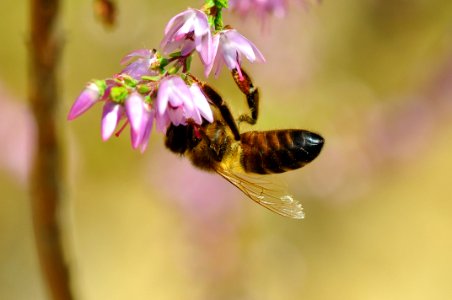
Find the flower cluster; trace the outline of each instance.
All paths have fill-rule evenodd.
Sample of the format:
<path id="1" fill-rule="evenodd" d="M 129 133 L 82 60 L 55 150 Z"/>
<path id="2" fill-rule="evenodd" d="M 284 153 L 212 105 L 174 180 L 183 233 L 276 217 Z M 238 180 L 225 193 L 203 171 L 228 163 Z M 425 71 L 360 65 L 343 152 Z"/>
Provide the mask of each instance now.
<path id="1" fill-rule="evenodd" d="M 196 9 L 189 9 L 172 18 L 165 29 L 165 36 L 161 44 L 164 53 L 168 55 L 179 48 L 181 57 L 185 57 L 192 54 L 194 51 L 198 52 L 205 69 L 205 75 L 208 76 L 214 67 L 216 76 L 224 63 L 230 70 L 236 69 L 240 72 L 242 54 L 251 62 L 265 62 L 264 57 L 254 44 L 234 29 L 227 27 L 213 31 L 213 26 L 204 12 Z"/>
<path id="2" fill-rule="evenodd" d="M 204 120 L 212 122 L 213 116 L 207 99 L 196 82 L 186 82 L 178 75 L 149 76 L 157 72 L 159 59 L 154 51 L 142 49 L 126 55 L 123 61 L 129 63 L 123 71 L 111 78 L 93 81 L 83 90 L 73 105 L 69 113 L 68 120 L 72 120 L 81 115 L 98 102 L 104 102 L 101 124 L 101 134 L 104 141 L 109 139 L 115 131 L 121 119 L 126 118 L 125 122 L 118 134 L 122 131 L 125 125 L 130 124 L 131 143 L 134 149 L 139 148 L 142 152 L 146 149 L 154 121 L 155 121 L 157 130 L 164 132 L 171 122 L 176 125 L 185 125 L 191 120 L 196 124 L 201 125 Z M 129 62 L 135 57 L 135 61 Z"/>
<path id="3" fill-rule="evenodd" d="M 236 72 L 242 78 L 241 64 L 243 56 L 252 62 L 264 62 L 264 57 L 254 44 L 234 29 L 222 26 L 221 9 L 227 7 L 227 0 L 207 0 L 202 10 L 190 8 L 173 17 L 166 26 L 164 38 L 161 43 L 162 54 L 155 50 L 142 49 L 131 52 L 122 59 L 121 64 L 125 66 L 122 71 L 110 78 L 90 82 L 75 101 L 68 115 L 68 120 L 73 120 L 85 112 L 98 102 L 104 102 L 101 125 L 101 134 L 104 141 L 112 136 L 121 120 L 125 119 L 124 123 L 115 135 L 119 135 L 126 126 L 130 124 L 130 130 L 132 147 L 144 151 L 147 146 L 154 122 L 157 130 L 164 132 L 172 124 L 176 126 L 181 125 L 199 126 L 206 122 L 213 122 L 213 116 L 208 99 L 202 90 L 197 79 L 189 73 L 192 55 L 197 52 L 204 67 L 206 77 L 214 70 L 215 75 L 218 75 L 223 65 Z"/>

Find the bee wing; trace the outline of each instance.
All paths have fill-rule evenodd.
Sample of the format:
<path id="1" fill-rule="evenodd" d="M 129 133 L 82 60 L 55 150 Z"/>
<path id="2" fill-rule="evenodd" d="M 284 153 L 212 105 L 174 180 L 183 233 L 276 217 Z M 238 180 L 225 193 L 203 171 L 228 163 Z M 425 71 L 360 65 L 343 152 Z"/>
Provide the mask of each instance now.
<path id="1" fill-rule="evenodd" d="M 284 185 L 275 183 L 272 181 L 262 178 L 262 176 L 245 174 L 241 173 L 239 174 L 230 170 L 222 169 L 217 169 L 217 173 L 234 185 L 255 202 L 280 215 L 296 219 L 304 219 L 304 213 L 301 203 L 293 198 L 292 195 L 288 194 Z"/>

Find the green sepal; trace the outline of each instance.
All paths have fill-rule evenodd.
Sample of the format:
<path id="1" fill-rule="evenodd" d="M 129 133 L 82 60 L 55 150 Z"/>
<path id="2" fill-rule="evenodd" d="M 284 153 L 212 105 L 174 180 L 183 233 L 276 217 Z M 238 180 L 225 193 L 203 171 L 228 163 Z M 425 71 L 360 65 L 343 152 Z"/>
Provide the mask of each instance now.
<path id="1" fill-rule="evenodd" d="M 114 87 L 112 87 L 110 91 L 110 97 L 113 102 L 120 104 L 124 103 L 126 98 L 128 97 L 128 91 L 126 87 L 118 86 Z"/>
<path id="2" fill-rule="evenodd" d="M 174 52 L 169 55 L 171 58 L 180 57 L 181 55 L 181 51 L 176 51 L 178 52 Z"/>
<path id="3" fill-rule="evenodd" d="M 138 82 L 138 81 L 131 77 L 131 76 L 124 74 L 122 75 L 124 80 L 125 85 L 129 86 L 127 87 L 132 87 L 132 88 L 136 87 L 136 86 Z"/>
<path id="4" fill-rule="evenodd" d="M 172 75 L 177 73 L 179 71 L 180 67 L 179 65 L 175 66 L 174 65 L 167 71 L 168 73 L 168 74 Z"/>
<path id="5" fill-rule="evenodd" d="M 144 102 L 148 104 L 153 104 L 153 101 L 150 94 L 146 95 L 144 98 Z"/>
<path id="6" fill-rule="evenodd" d="M 211 8 L 215 6 L 215 0 L 206 0 L 204 6 L 207 8 Z"/>
<path id="7" fill-rule="evenodd" d="M 161 78 L 162 77 L 158 75 L 156 76 L 152 76 L 144 75 L 146 76 L 142 76 L 141 79 L 144 81 L 154 81 L 152 82 L 159 81 Z"/>
<path id="8" fill-rule="evenodd" d="M 169 60 L 163 57 L 161 58 L 159 58 L 159 67 L 162 69 L 168 65 L 169 64 Z"/>
<path id="9" fill-rule="evenodd" d="M 209 27 L 214 28 L 215 28 L 215 20 L 214 16 L 210 15 L 208 15 L 208 21 Z"/>
<path id="10" fill-rule="evenodd" d="M 190 70 L 192 59 L 192 55 L 188 56 L 185 60 L 185 72 L 189 72 Z"/>
<path id="11" fill-rule="evenodd" d="M 137 91 L 141 94 L 145 94 L 149 93 L 152 89 L 152 88 L 145 84 L 140 84 L 138 85 L 137 86 Z"/>
<path id="12" fill-rule="evenodd" d="M 105 80 L 93 80 L 93 83 L 98 87 L 99 91 L 99 97 L 102 97 L 104 94 L 107 88 L 107 85 Z"/>

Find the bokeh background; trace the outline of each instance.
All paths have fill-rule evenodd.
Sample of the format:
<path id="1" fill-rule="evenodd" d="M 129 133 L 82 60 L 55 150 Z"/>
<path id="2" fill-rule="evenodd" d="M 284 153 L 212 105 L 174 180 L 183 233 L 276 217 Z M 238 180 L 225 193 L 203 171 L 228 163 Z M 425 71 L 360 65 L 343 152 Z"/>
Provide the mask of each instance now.
<path id="1" fill-rule="evenodd" d="M 150 146 L 143 155 L 132 150 L 127 134 L 104 143 L 100 138 L 100 105 L 73 122 L 66 122 L 66 115 L 72 103 L 89 79 L 107 77 L 120 70 L 119 60 L 126 52 L 143 47 L 158 47 L 167 21 L 188 6 L 200 6 L 202 1 L 162 1 L 140 0 L 118 1 L 118 23 L 114 30 L 105 30 L 93 16 L 91 0 L 63 2 L 61 24 L 64 41 L 64 53 L 61 61 L 59 130 L 64 151 L 64 201 L 61 211 L 66 253 L 71 269 L 74 290 L 79 299 L 390 299 L 452 299 L 452 33 L 452 2 L 448 0 L 328 0 L 307 10 L 293 0 L 284 19 L 271 18 L 264 24 L 254 17 L 242 18 L 226 12 L 225 20 L 255 42 L 268 60 L 264 65 L 244 65 L 261 89 L 261 115 L 256 129 L 303 128 L 322 133 L 327 144 L 317 160 L 303 169 L 278 176 L 303 203 L 307 218 L 301 221 L 283 218 L 253 203 L 222 178 L 195 170 L 187 161 L 171 154 L 164 148 L 162 133 L 153 134 Z M 34 246 L 27 178 L 33 141 L 33 125 L 27 104 L 27 72 L 28 1 L 0 1 L 0 231 L 0 299 L 49 299 L 40 273 Z M 208 79 L 225 97 L 236 114 L 245 111 L 245 103 L 228 73 L 223 71 L 219 79 Z M 201 77 L 199 62 L 195 57 L 193 65 Z"/>

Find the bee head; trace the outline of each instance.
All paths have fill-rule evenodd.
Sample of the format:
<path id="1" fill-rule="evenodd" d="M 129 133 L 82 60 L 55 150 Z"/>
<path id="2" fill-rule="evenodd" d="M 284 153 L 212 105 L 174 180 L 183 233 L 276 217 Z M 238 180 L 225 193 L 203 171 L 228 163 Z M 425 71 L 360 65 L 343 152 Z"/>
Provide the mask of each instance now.
<path id="1" fill-rule="evenodd" d="M 197 145 L 200 141 L 200 138 L 197 137 L 194 131 L 195 129 L 192 124 L 186 125 L 180 125 L 176 126 L 172 124 L 168 127 L 166 132 L 165 145 L 168 149 L 175 153 L 182 154 L 187 150 L 191 149 Z"/>

